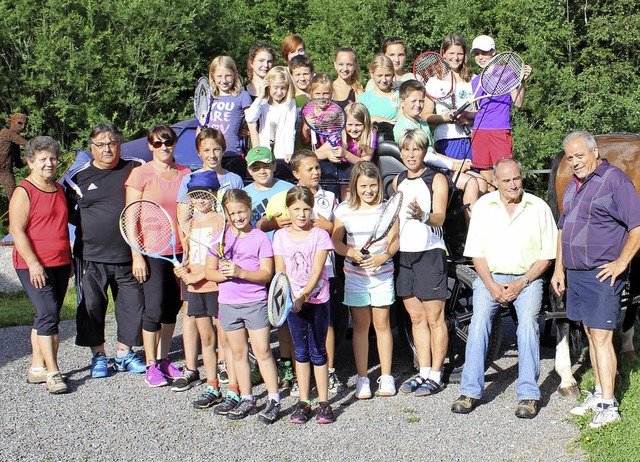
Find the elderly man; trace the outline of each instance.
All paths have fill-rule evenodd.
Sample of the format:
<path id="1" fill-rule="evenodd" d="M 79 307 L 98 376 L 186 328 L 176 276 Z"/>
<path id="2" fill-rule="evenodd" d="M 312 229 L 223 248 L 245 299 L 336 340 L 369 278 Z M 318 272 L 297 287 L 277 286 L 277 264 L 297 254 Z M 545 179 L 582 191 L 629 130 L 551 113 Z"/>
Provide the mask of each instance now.
<path id="1" fill-rule="evenodd" d="M 118 347 L 113 363 L 114 370 L 145 373 L 145 365 L 130 348 L 142 344 L 142 317 L 144 302 L 142 287 L 132 274 L 132 258 L 130 249 L 121 236 L 118 225 L 120 214 L 125 205 L 125 182 L 133 168 L 141 164 L 141 160 L 120 158 L 121 135 L 113 125 L 100 124 L 94 127 L 90 137 L 92 160 L 68 173 L 63 180 L 70 209 L 70 221 L 77 226 L 74 250 L 79 299 L 77 314 L 77 345 L 90 347 L 92 352 L 91 375 L 95 379 L 108 376 L 108 362 L 105 350 L 105 318 L 108 301 L 107 290 L 110 286 L 115 303 Z"/>
<path id="2" fill-rule="evenodd" d="M 537 317 L 541 308 L 543 283 L 540 277 L 550 265 L 556 253 L 557 229 L 551 210 L 545 202 L 537 197 L 523 191 L 520 165 L 512 159 L 501 159 L 494 166 L 494 178 L 499 190 L 488 194 L 478 200 L 472 214 L 464 255 L 472 258 L 478 276 L 473 285 L 473 314 L 466 347 L 466 359 L 463 371 L 459 398 L 452 403 L 451 412 L 465 414 L 471 412 L 482 397 L 484 390 L 485 361 L 492 320 L 500 305 L 513 302 L 518 319 L 517 338 L 518 342 L 519 374 L 517 385 L 518 402 L 514 414 L 520 418 L 533 418 L 537 415 L 540 392 L 537 382 L 539 377 L 539 329 Z"/>
<path id="3" fill-rule="evenodd" d="M 551 282 L 555 292 L 559 295 L 566 292 L 567 315 L 571 320 L 582 321 L 588 338 L 590 358 L 595 378 L 595 390 L 589 393 L 582 405 L 571 410 L 572 414 L 582 415 L 589 411 L 596 411 L 590 427 L 596 428 L 620 419 L 617 403 L 614 396 L 614 383 L 617 366 L 617 360 L 613 345 L 613 331 L 618 323 L 621 310 L 621 294 L 628 275 L 628 267 L 640 245 L 640 199 L 633 184 L 624 172 L 599 157 L 598 148 L 594 137 L 587 132 L 573 132 L 564 139 L 565 158 L 574 173 L 573 180 L 568 184 L 563 197 L 563 211 L 558 224 L 560 229 L 555 269 Z"/>

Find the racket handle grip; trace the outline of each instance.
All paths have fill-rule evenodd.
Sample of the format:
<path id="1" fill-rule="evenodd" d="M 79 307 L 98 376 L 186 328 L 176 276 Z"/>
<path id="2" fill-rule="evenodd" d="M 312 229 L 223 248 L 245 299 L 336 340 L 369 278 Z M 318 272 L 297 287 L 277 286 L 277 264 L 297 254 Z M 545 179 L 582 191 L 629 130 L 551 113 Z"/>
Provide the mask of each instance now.
<path id="1" fill-rule="evenodd" d="M 456 111 L 452 116 L 452 120 L 454 120 L 465 110 L 469 107 L 471 103 L 470 102 L 466 102 L 466 103 L 456 110 Z"/>
<path id="2" fill-rule="evenodd" d="M 368 250 L 364 248 L 359 251 L 363 254 L 363 260 L 367 260 L 367 259 L 371 258 L 371 257 Z M 360 266 L 360 264 L 352 260 L 351 261 L 352 266 Z"/>
<path id="3" fill-rule="evenodd" d="M 469 126 L 465 125 L 463 127 L 464 134 L 468 136 L 471 135 L 471 128 L 470 130 Z"/>

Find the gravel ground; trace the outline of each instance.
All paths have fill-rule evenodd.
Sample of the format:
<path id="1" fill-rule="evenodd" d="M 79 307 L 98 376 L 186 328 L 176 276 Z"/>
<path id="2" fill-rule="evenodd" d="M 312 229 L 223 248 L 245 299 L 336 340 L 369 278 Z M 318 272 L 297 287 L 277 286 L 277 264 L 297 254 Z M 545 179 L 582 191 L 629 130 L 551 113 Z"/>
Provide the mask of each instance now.
<path id="1" fill-rule="evenodd" d="M 21 291 L 22 287 L 15 271 L 12 265 L 12 254 L 13 246 L 5 245 L 0 245 L 0 293 Z"/>
<path id="2" fill-rule="evenodd" d="M 566 418 L 572 403 L 561 400 L 555 391 L 559 381 L 553 370 L 553 350 L 542 348 L 541 384 L 543 396 L 541 413 L 531 421 L 514 417 L 517 365 L 513 327 L 506 319 L 502 357 L 488 373 L 489 380 L 484 404 L 467 416 L 450 413 L 450 404 L 459 394 L 458 385 L 452 385 L 435 397 L 419 398 L 405 395 L 361 401 L 354 400 L 352 387 L 332 398 L 338 421 L 332 425 L 318 425 L 313 421 L 301 426 L 291 424 L 288 419 L 296 401 L 286 393 L 283 400 L 283 418 L 270 426 L 265 426 L 253 416 L 236 423 L 210 412 L 193 409 L 190 404 L 202 392 L 199 387 L 183 393 L 173 393 L 166 387 L 152 390 L 143 383 L 143 376 L 120 372 L 105 379 L 90 379 L 89 374 L 89 351 L 74 345 L 75 323 L 65 321 L 61 326 L 60 364 L 69 377 L 70 395 L 49 395 L 44 385 L 27 385 L 25 375 L 29 362 L 28 326 L 0 329 L 0 380 L 4 385 L 0 400 L 4 423 L 0 430 L 2 445 L 0 460 L 248 460 L 437 460 L 512 461 L 535 460 L 573 461 L 585 459 L 575 442 L 579 430 Z M 355 378 L 349 341 L 338 351 L 337 373 L 353 387 Z M 397 346 L 393 370 L 398 385 L 413 372 L 406 348 Z M 184 365 L 179 326 L 172 347 L 171 358 L 180 366 Z M 108 351 L 114 352 L 115 319 L 108 316 Z M 267 396 L 262 385 L 254 390 L 261 405 Z M 373 369 L 370 376 L 374 385 L 380 371 Z M 376 361 L 372 352 L 371 363 Z"/>

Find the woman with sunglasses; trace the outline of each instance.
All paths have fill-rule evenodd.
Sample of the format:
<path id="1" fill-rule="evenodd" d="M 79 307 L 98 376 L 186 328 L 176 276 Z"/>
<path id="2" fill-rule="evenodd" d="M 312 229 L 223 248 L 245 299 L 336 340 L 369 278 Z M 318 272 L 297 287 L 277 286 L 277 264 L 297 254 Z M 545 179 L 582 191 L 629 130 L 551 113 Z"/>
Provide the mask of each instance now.
<path id="1" fill-rule="evenodd" d="M 179 282 L 174 274 L 172 263 L 162 259 L 144 257 L 133 250 L 133 276 L 143 284 L 145 307 L 143 318 L 143 340 L 147 368 L 145 380 L 150 387 L 167 386 L 168 380 L 180 378 L 181 372 L 168 358 L 169 348 L 173 334 L 178 313 L 182 305 Z M 173 222 L 173 228 L 177 229 L 176 216 L 177 206 L 176 199 L 182 179 L 190 172 L 189 168 L 176 164 L 173 155 L 177 137 L 175 131 L 167 125 L 157 125 L 149 131 L 147 139 L 149 148 L 153 155 L 151 161 L 133 170 L 125 183 L 127 204 L 140 199 L 144 199 L 156 202 L 168 212 Z M 176 253 L 179 261 L 183 251 L 179 240 L 176 240 Z M 166 254 L 171 255 L 170 247 Z"/>

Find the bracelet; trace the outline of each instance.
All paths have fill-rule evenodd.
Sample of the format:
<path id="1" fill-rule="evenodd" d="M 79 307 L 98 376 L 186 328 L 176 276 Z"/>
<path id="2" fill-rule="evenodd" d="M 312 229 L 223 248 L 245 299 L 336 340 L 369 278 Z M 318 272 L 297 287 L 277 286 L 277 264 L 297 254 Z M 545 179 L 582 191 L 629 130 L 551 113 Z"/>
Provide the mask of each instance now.
<path id="1" fill-rule="evenodd" d="M 529 287 L 531 282 L 526 275 L 522 275 L 521 278 L 522 279 L 523 279 L 525 283 L 525 287 Z"/>
<path id="2" fill-rule="evenodd" d="M 425 213 L 423 220 L 422 218 L 422 223 L 424 224 L 428 224 L 427 223 L 430 217 L 430 213 L 426 212 Z"/>

